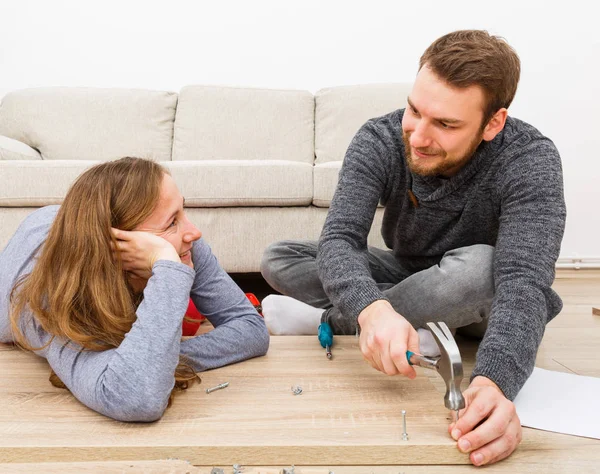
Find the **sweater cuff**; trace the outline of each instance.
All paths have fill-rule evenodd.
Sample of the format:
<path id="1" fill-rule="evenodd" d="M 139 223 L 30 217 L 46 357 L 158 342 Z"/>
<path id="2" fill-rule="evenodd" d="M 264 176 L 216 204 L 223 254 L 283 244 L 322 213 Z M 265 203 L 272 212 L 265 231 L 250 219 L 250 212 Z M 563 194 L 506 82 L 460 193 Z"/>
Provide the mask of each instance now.
<path id="1" fill-rule="evenodd" d="M 493 381 L 500 389 L 504 394 L 507 399 L 513 401 L 533 371 L 533 367 L 529 367 L 529 364 L 517 364 L 514 358 L 505 354 L 491 353 L 487 351 L 482 354 L 480 350 L 477 355 L 477 361 L 470 378 L 470 382 L 477 376 L 483 376 Z"/>

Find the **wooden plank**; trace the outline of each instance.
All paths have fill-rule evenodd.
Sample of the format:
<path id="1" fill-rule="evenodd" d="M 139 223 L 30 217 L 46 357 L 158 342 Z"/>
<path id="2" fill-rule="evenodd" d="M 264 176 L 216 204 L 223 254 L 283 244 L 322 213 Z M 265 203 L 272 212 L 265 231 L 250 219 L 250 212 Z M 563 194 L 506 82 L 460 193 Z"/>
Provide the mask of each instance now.
<path id="1" fill-rule="evenodd" d="M 120 423 L 97 414 L 76 401 L 68 392 L 52 387 L 48 381 L 48 368 L 45 361 L 31 354 L 16 350 L 0 351 L 0 391 L 3 409 L 0 415 L 0 458 L 12 462 L 40 459 L 51 461 L 143 460 L 173 458 L 186 459 L 197 465 L 226 464 L 273 465 L 286 463 L 293 458 L 296 464 L 396 464 L 410 459 L 413 464 L 453 464 L 468 463 L 468 457 L 457 450 L 454 442 L 447 434 L 448 413 L 443 404 L 443 396 L 423 374 L 413 381 L 399 377 L 389 377 L 375 371 L 362 360 L 355 336 L 337 337 L 333 361 L 328 360 L 315 337 L 273 337 L 268 356 L 204 373 L 202 383 L 180 394 L 161 420 L 151 424 Z M 402 441 L 401 409 L 406 409 L 410 441 Z M 231 382 L 229 388 L 207 395 L 204 389 L 225 381 Z M 303 394 L 295 397 L 290 390 L 292 385 L 302 385 Z"/>

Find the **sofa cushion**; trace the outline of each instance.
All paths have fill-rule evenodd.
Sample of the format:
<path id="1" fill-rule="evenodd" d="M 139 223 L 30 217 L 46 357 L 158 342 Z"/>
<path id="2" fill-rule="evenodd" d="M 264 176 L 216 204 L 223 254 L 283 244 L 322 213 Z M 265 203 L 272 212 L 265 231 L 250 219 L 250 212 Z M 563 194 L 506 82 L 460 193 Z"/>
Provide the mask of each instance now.
<path id="1" fill-rule="evenodd" d="M 224 87 L 189 86 L 181 89 L 176 115 L 174 135 L 173 160 L 280 160 L 313 164 L 314 160 L 314 98 L 311 93 L 304 91 L 270 90 Z"/>
<path id="2" fill-rule="evenodd" d="M 39 152 L 22 142 L 0 135 L 0 160 L 41 160 L 42 158 Z"/>
<path id="3" fill-rule="evenodd" d="M 380 84 L 376 85 L 344 86 L 320 90 L 316 95 L 315 124 L 315 143 L 316 163 L 322 163 L 342 160 L 353 137 L 363 124 L 371 118 L 381 116 L 406 106 L 406 100 L 412 86 L 411 84 Z"/>
<path id="4" fill-rule="evenodd" d="M 186 206 L 191 207 L 266 206 L 305 206 L 310 204 L 313 198 L 313 166 L 308 164 L 278 161 L 210 161 L 206 162 L 163 162 L 162 165 L 169 169 L 186 201 Z M 70 186 L 79 175 L 99 161 L 48 160 L 10 161 L 1 160 L 0 165 L 0 206 L 14 207 L 19 206 L 41 206 L 61 203 Z"/>
<path id="5" fill-rule="evenodd" d="M 339 161 L 332 161 L 324 163 L 319 163 L 314 166 L 314 188 L 313 205 L 320 207 L 329 207 L 337 186 L 339 172 L 343 163 L 340 159 Z"/>
<path id="6" fill-rule="evenodd" d="M 339 173 L 341 169 L 343 161 L 331 161 L 333 162 L 319 163 L 314 166 L 314 190 L 313 205 L 320 207 L 329 207 L 337 188 Z M 383 207 L 380 203 L 377 207 Z"/>
<path id="7" fill-rule="evenodd" d="M 44 160 L 95 160 L 104 161 L 129 156 L 153 159 L 159 161 L 171 159 L 173 127 L 177 97 L 176 93 L 128 89 L 110 89 L 53 87 L 15 91 L 6 95 L 0 105 L 0 134 L 20 141 L 39 150 Z"/>
<path id="8" fill-rule="evenodd" d="M 311 204 L 313 197 L 313 168 L 312 164 L 275 160 L 209 160 L 205 161 L 175 161 L 163 163 L 170 171 L 189 207 L 269 206 L 305 206 Z"/>
<path id="9" fill-rule="evenodd" d="M 98 162 L 94 161 L 50 160 L 32 160 L 22 161 L 10 160 L 6 161 L 2 160 L 0 164 L 0 206 L 12 207 L 27 206 L 41 206 L 61 203 L 69 188 L 76 178 L 84 171 Z"/>

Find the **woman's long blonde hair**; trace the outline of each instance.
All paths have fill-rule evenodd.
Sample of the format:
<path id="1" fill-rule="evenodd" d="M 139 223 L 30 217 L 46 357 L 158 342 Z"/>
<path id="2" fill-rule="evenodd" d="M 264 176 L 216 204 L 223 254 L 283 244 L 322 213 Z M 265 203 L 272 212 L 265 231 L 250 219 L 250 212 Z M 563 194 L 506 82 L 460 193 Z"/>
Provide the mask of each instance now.
<path id="1" fill-rule="evenodd" d="M 85 350 L 100 351 L 118 347 L 136 320 L 136 310 L 143 296 L 135 294 L 128 282 L 120 260 L 114 257 L 110 245 L 115 239 L 110 231 L 111 227 L 130 231 L 146 220 L 158 204 L 162 180 L 168 170 L 153 161 L 130 157 L 94 166 L 82 174 L 70 188 L 59 210 L 31 273 L 21 278 L 11 292 L 11 323 L 16 343 L 24 349 L 32 351 L 42 349 L 31 347 L 21 330 L 25 322 L 21 320 L 28 308 L 44 330 L 54 337 L 61 337 L 80 345 Z M 181 360 L 175 372 L 175 389 L 185 389 L 196 376 L 195 372 Z M 53 372 L 49 380 L 56 386 L 65 387 Z"/>

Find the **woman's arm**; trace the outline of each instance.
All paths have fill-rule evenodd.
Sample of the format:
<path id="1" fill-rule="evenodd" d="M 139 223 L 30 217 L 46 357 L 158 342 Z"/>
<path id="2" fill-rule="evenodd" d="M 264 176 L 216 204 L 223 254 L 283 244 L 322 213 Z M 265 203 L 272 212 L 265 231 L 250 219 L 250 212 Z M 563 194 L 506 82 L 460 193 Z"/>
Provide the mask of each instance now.
<path id="1" fill-rule="evenodd" d="M 214 325 L 215 329 L 205 334 L 181 342 L 181 354 L 187 358 L 196 371 L 201 371 L 226 365 L 266 354 L 269 344 L 269 336 L 264 320 L 260 317 L 243 292 L 220 266 L 204 239 L 194 242 L 193 258 L 196 275 L 191 292 L 191 297 L 199 311 Z"/>
<path id="2" fill-rule="evenodd" d="M 144 298 L 137 310 L 137 319 L 118 348 L 99 352 L 83 351 L 79 347 L 55 338 L 48 347 L 36 353 L 45 357 L 52 368 L 77 399 L 87 406 L 109 417 L 123 421 L 155 421 L 162 416 L 174 385 L 174 372 L 179 359 L 182 320 L 186 310 L 195 271 L 183 264 L 159 259 L 152 267 L 152 274 L 144 291 Z M 34 323 L 27 325 L 26 336 L 35 348 L 46 343 L 50 337 L 43 329 Z"/>

